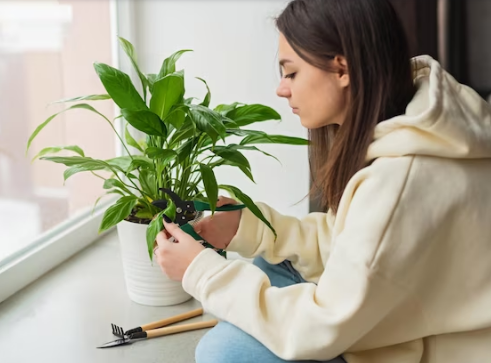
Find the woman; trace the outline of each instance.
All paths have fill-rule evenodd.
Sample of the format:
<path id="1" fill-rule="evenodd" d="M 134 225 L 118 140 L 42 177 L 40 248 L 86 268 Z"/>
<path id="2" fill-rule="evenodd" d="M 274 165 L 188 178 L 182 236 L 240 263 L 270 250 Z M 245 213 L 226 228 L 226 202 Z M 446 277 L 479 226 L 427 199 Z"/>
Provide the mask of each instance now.
<path id="1" fill-rule="evenodd" d="M 205 309 L 223 321 L 205 335 L 196 352 L 197 363 L 312 361 L 362 363 L 432 363 L 491 362 L 491 108 L 473 90 L 457 82 L 427 55 L 409 60 L 407 41 L 394 11 L 387 0 L 297 0 L 290 3 L 277 20 L 280 37 L 279 57 L 283 75 L 277 95 L 286 98 L 303 125 L 310 130 L 312 144 L 310 155 L 316 190 L 320 191 L 326 213 L 312 213 L 300 220 L 279 213 L 263 203 L 257 205 L 279 233 L 276 242 L 270 230 L 249 211 L 217 213 L 213 219 L 205 219 L 197 228 L 203 237 L 215 246 L 255 258 L 254 265 L 240 260 L 225 260 L 211 249 L 205 249 L 176 226 L 165 222 L 165 228 L 180 242 L 172 244 L 162 232 L 158 237 L 157 258 L 163 270 L 174 279 L 183 281 L 184 289 L 201 302 Z M 221 198 L 220 204 L 228 203 L 227 198 Z"/>

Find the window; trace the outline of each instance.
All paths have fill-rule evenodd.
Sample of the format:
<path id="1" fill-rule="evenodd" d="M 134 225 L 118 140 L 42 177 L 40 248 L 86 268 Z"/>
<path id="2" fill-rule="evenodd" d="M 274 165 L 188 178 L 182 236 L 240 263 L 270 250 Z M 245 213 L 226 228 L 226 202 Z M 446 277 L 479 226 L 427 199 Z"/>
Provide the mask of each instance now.
<path id="1" fill-rule="evenodd" d="M 64 165 L 42 160 L 30 161 L 44 147 L 79 145 L 89 157 L 107 159 L 117 156 L 115 136 L 109 125 L 99 116 L 86 110 L 72 110 L 56 117 L 35 139 L 27 155 L 26 150 L 28 138 L 35 129 L 50 116 L 70 105 L 64 104 L 49 104 L 55 101 L 85 95 L 106 93 L 93 68 L 93 62 L 99 62 L 114 65 L 114 44 L 116 36 L 113 31 L 112 12 L 112 0 L 55 0 L 37 1 L 8 0 L 0 2 L 0 266 L 5 264 L 24 249 L 40 244 L 55 233 L 60 233 L 89 215 L 97 198 L 104 193 L 102 180 L 88 173 L 76 174 L 64 183 L 63 177 Z M 112 101 L 94 101 L 89 103 L 110 119 L 114 119 L 115 109 Z M 68 151 L 61 151 L 59 155 L 75 155 Z"/>

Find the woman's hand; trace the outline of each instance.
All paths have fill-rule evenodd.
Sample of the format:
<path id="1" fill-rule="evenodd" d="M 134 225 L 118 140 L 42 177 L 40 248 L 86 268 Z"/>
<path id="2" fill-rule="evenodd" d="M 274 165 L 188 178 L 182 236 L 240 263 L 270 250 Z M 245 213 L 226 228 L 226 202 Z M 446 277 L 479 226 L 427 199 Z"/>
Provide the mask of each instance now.
<path id="1" fill-rule="evenodd" d="M 209 216 L 204 218 L 193 226 L 196 232 L 217 249 L 226 249 L 230 242 L 237 232 L 238 229 L 242 211 L 238 210 L 236 211 L 216 212 L 213 216 Z M 217 207 L 230 204 L 237 204 L 236 200 L 226 197 L 220 196 L 217 203 Z"/>
<path id="2" fill-rule="evenodd" d="M 180 229 L 178 225 L 171 223 L 167 223 L 165 220 L 163 221 L 165 229 L 158 234 L 156 239 L 158 246 L 154 251 L 155 257 L 163 272 L 171 279 L 177 281 L 182 281 L 185 272 L 194 259 L 205 247 L 203 246 L 191 236 Z M 167 239 L 172 235 L 176 241 L 172 242 Z"/>

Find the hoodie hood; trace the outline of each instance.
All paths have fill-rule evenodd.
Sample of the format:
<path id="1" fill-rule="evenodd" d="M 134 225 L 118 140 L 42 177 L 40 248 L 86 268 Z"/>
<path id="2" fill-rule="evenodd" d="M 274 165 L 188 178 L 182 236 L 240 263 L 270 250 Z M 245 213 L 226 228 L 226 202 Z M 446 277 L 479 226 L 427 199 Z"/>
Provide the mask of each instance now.
<path id="1" fill-rule="evenodd" d="M 380 157 L 393 157 L 407 155 L 421 155 L 451 158 L 491 158 L 491 105 L 483 99 L 471 88 L 459 83 L 448 73 L 441 66 L 438 62 L 429 56 L 413 57 L 413 77 L 417 90 L 415 95 L 407 107 L 405 114 L 387 120 L 379 123 L 374 130 L 374 138 L 368 149 L 367 161 Z"/>

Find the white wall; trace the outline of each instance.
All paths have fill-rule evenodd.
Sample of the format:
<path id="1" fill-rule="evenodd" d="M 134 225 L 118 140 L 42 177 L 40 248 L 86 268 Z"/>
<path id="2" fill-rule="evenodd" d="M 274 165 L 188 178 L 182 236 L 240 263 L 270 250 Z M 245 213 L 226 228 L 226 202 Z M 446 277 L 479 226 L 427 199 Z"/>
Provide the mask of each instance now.
<path id="1" fill-rule="evenodd" d="M 277 97 L 275 91 L 280 79 L 278 70 L 277 45 L 278 35 L 273 19 L 286 5 L 287 1 L 170 1 L 140 0 L 132 2 L 128 6 L 133 7 L 133 21 L 126 35 L 122 27 L 120 34 L 127 37 L 135 44 L 141 66 L 146 73 L 157 73 L 164 58 L 179 49 L 194 49 L 192 53 L 185 53 L 178 64 L 178 69 L 184 68 L 186 73 L 186 96 L 204 97 L 205 91 L 204 85 L 193 77 L 202 77 L 208 82 L 212 93 L 211 106 L 238 101 L 246 103 L 262 103 L 274 108 L 284 117 L 281 122 L 254 123 L 253 128 L 277 134 L 307 137 L 307 132 L 300 124 L 298 117 L 292 114 L 286 100 Z M 233 167 L 217 171 L 218 182 L 236 185 L 255 200 L 265 202 L 284 213 L 300 217 L 308 213 L 308 198 L 304 198 L 309 189 L 309 172 L 306 146 L 278 146 L 266 145 L 260 147 L 279 158 L 282 164 L 261 154 L 250 152 L 246 154 L 251 164 L 256 186 Z"/>

